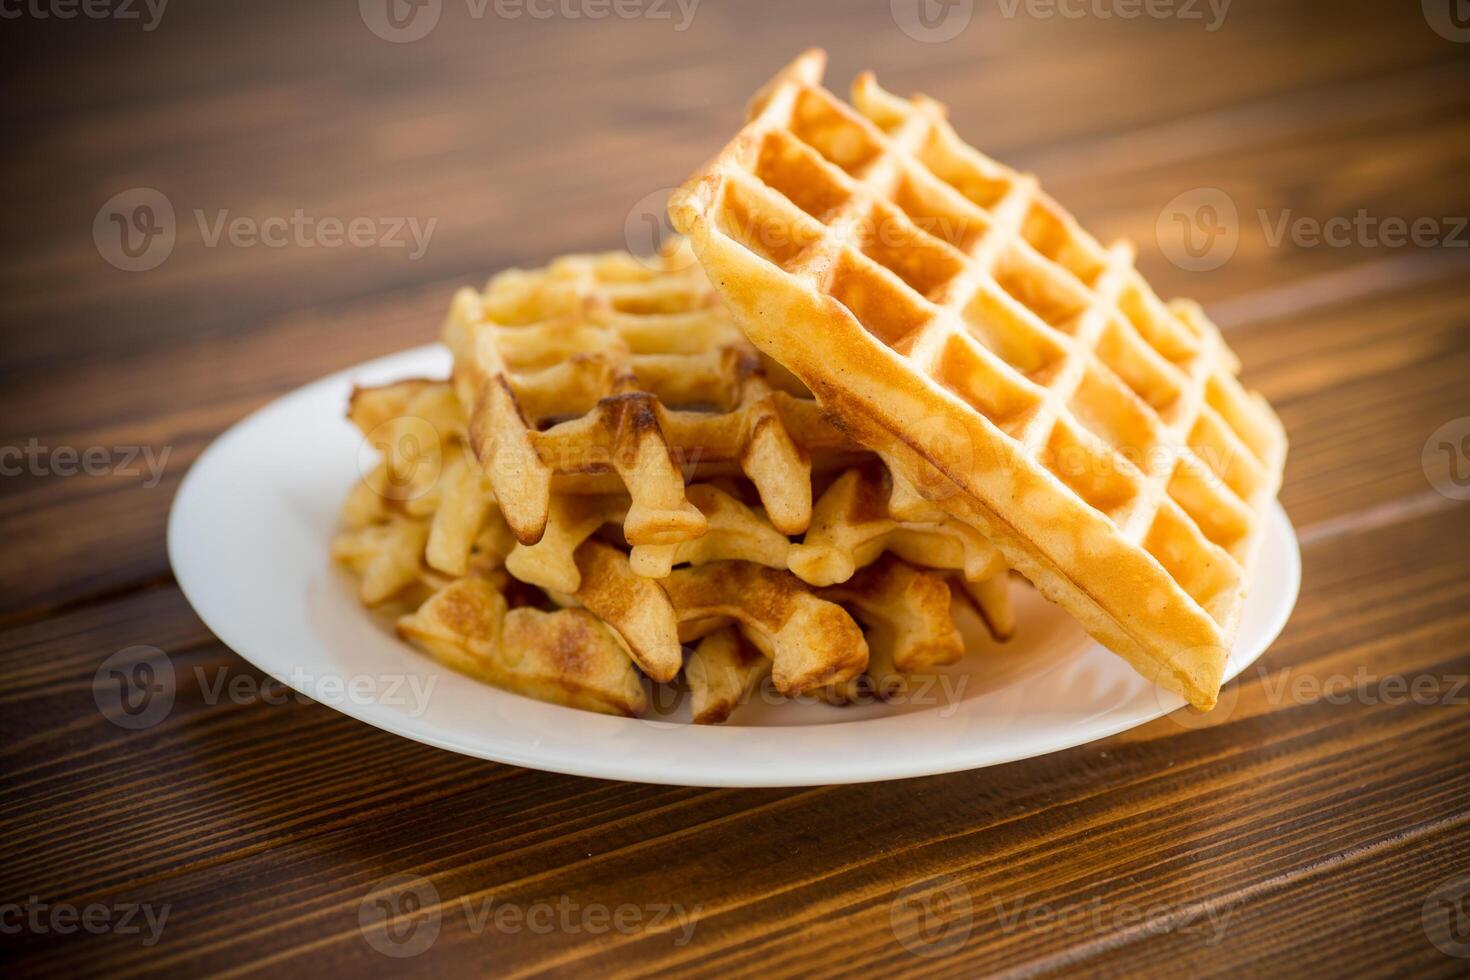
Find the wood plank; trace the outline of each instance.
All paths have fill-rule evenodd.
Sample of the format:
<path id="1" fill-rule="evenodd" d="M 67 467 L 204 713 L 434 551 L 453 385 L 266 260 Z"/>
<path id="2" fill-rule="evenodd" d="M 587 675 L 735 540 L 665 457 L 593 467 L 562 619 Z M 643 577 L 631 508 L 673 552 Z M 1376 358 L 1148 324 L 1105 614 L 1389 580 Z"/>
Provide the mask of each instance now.
<path id="1" fill-rule="evenodd" d="M 1164 292 L 1241 299 L 1269 284 L 1350 269 L 1396 253 L 1385 248 L 1271 248 L 1252 212 L 1264 210 L 1273 220 L 1289 210 L 1282 197 L 1321 170 L 1323 158 L 1302 150 L 1303 127 L 1350 134 L 1329 152 L 1385 159 L 1372 194 L 1359 198 L 1375 216 L 1447 216 L 1470 207 L 1463 185 L 1437 179 L 1465 162 L 1462 139 L 1470 108 L 1462 81 L 1467 70 L 1454 64 L 1417 71 L 1363 88 L 1364 98 L 1330 98 L 1314 90 L 1259 107 L 1231 124 L 1212 127 L 1226 134 L 1208 146 L 1211 157 L 1166 159 L 1168 168 L 1159 165 L 1161 133 L 1144 132 L 1113 140 L 1123 147 L 1081 146 L 1067 157 L 1042 160 L 1044 178 L 1106 238 L 1121 234 L 1140 241 L 1142 263 Z M 75 412 L 112 420 L 200 403 L 202 394 L 240 389 L 274 391 L 367 356 L 432 338 L 447 296 L 455 286 L 480 280 L 496 264 L 487 260 L 468 273 L 366 301 L 360 295 L 336 305 L 317 302 L 248 324 L 253 330 L 293 328 L 301 333 L 290 341 L 303 357 L 257 364 L 245 357 L 232 357 L 234 338 L 159 352 L 146 349 L 89 368 L 73 349 L 57 368 L 18 379 L 5 395 L 33 409 L 26 420 L 6 412 L 1 422 L 5 439 L 52 434 L 76 424 Z M 1228 186 L 1244 183 L 1270 188 L 1270 194 L 1240 195 L 1244 250 L 1221 269 L 1198 275 L 1172 267 L 1159 253 L 1152 228 L 1166 197 L 1207 179 L 1200 165 L 1217 166 L 1230 163 Z M 622 221 L 609 221 L 589 247 L 618 246 Z M 1324 221 L 1349 205 L 1336 199 L 1301 217 Z M 545 255 L 529 247 L 500 261 L 535 261 Z M 1202 129 L 1219 122 L 1213 115 L 1188 121 Z M 270 267 L 250 270 L 253 277 L 273 274 Z M 1091 166 L 1100 153 L 1114 162 Z M 115 328 L 114 321 L 94 320 L 98 327 Z M 98 397 L 114 378 L 117 389 Z M 1446 112 L 1452 111 L 1454 128 L 1447 130 Z M 1193 145 L 1185 132 L 1171 138 Z"/>
<path id="2" fill-rule="evenodd" d="M 1410 291 L 1385 294 L 1241 326 L 1231 331 L 1230 340 L 1246 365 L 1245 380 L 1268 396 L 1284 421 L 1291 443 L 1281 498 L 1299 528 L 1433 492 L 1423 464 L 1423 445 L 1440 425 L 1470 412 L 1464 380 L 1470 373 L 1470 303 L 1459 276 Z M 1438 459 L 1432 472 L 1437 477 L 1449 463 Z"/>
<path id="3" fill-rule="evenodd" d="M 1321 968 L 1323 949 L 1330 949 L 1360 975 L 1391 976 L 1454 976 L 1459 964 L 1425 939 L 1423 910 L 1426 898 L 1440 886 L 1470 845 L 1470 828 L 1463 819 L 1454 819 L 1343 854 L 1339 859 L 1306 869 L 1293 878 L 1265 882 L 1259 895 L 1233 909 L 1230 918 L 1221 917 L 1229 941 L 1210 944 L 1211 932 L 1202 944 L 1188 932 L 1134 933 L 1117 947 L 1093 946 L 1092 956 L 1069 962 L 1084 967 L 1099 959 L 1124 972 L 1178 970 L 1196 975 L 1309 974 Z M 1406 942 L 1384 943 L 1383 933 L 1405 937 Z"/>
<path id="4" fill-rule="evenodd" d="M 1079 954 L 1072 931 L 998 928 L 997 919 L 1017 904 L 1067 910 L 1099 900 L 1107 907 L 1234 908 L 1251 930 L 1270 929 L 1255 903 L 1311 895 L 1330 918 L 1356 893 L 1322 892 L 1311 872 L 1461 841 L 1470 773 L 1459 757 L 1470 716 L 1460 704 L 1395 703 L 1389 675 L 1433 678 L 1447 698 L 1452 680 L 1470 674 L 1470 594 L 1460 543 L 1470 526 L 1470 508 L 1460 506 L 1364 533 L 1323 538 L 1308 546 L 1302 609 L 1234 702 L 1199 728 L 1166 718 L 1129 734 L 1052 756 L 975 773 L 858 787 L 747 792 L 645 787 L 518 771 L 451 756 L 381 734 L 316 706 L 203 705 L 185 680 L 173 718 L 142 733 L 123 733 L 102 720 L 59 738 L 35 736 L 17 750 L 26 761 L 0 830 L 13 845 L 0 894 L 26 883 L 57 901 L 170 901 L 179 930 L 148 954 L 154 966 L 193 971 L 243 964 L 266 948 L 368 970 L 379 960 L 357 931 L 356 910 L 374 880 L 400 871 L 431 876 L 444 902 L 442 933 L 422 962 L 443 969 L 496 963 L 499 970 L 572 969 L 594 954 L 625 964 L 709 973 L 758 967 L 820 973 L 858 964 L 887 969 L 917 964 L 889 927 L 892 900 L 907 884 L 940 873 L 956 876 L 975 902 L 972 937 L 946 961 L 945 973 L 995 969 Z M 489 897 L 526 906 L 541 902 L 703 905 L 693 944 L 677 947 L 668 931 L 630 935 L 476 933 L 456 900 Z M 82 626 L 27 625 L 29 655 L 4 660 L 7 672 L 91 631 L 103 652 L 130 636 L 124 616 L 98 615 Z M 94 663 L 77 660 L 23 687 L 28 697 L 85 697 Z M 1349 702 L 1300 696 L 1297 680 L 1343 677 Z M 45 955 L 64 967 L 98 955 L 98 946 L 51 939 Z M 245 879 L 283 905 L 241 910 L 226 883 Z M 119 936 L 106 945 L 110 965 L 141 967 L 143 952 Z M 178 658 L 185 666 L 234 660 L 209 644 Z M 1374 903 L 1388 902 L 1402 881 L 1368 886 Z M 1432 887 L 1431 865 L 1415 864 L 1413 887 Z"/>
<path id="5" fill-rule="evenodd" d="M 42 102 L 13 109 L 25 141 L 7 176 L 36 192 L 17 203 L 19 225 L 40 231 L 0 267 L 0 325 L 48 323 L 48 330 L 28 330 L 9 352 L 7 370 L 20 373 L 125 355 L 142 347 L 236 333 L 309 306 L 382 295 L 430 281 L 477 278 L 487 269 L 618 241 L 630 207 L 650 192 L 680 182 L 730 132 L 749 93 L 808 38 L 826 38 L 836 51 L 835 79 L 875 65 L 899 88 L 922 84 L 951 102 L 961 129 L 1001 157 L 1029 165 L 1025 148 L 1041 145 L 1076 168 L 1111 134 L 1139 130 L 1147 142 L 1121 151 L 1145 167 L 1186 147 L 1219 148 L 1197 138 L 1201 128 L 1238 138 L 1255 123 L 1250 104 L 1295 95 L 1339 115 L 1388 99 L 1326 95 L 1339 82 L 1393 93 L 1401 73 L 1430 69 L 1454 56 L 1414 12 L 1320 10 L 1334 31 L 1294 31 L 1300 12 L 1238 6 L 1226 28 L 1211 33 L 1189 23 L 1007 18 L 987 4 L 971 28 L 949 45 L 914 44 L 898 32 L 885 5 L 762 1 L 731 12 L 709 4 L 687 33 L 652 20 L 609 21 L 600 31 L 547 30 L 527 19 L 470 24 L 481 30 L 439 30 L 418 44 L 356 44 L 348 58 L 333 41 L 349 30 L 373 42 L 352 12 L 278 4 L 251 15 L 173 10 L 168 29 L 130 43 L 88 50 L 69 83 L 41 90 Z M 299 208 L 311 216 L 439 218 L 430 249 L 418 263 L 393 248 L 208 248 L 192 212 L 268 217 Z M 159 187 L 176 205 L 180 239 L 167 263 L 145 274 L 121 273 L 102 264 L 91 239 L 92 217 L 109 194 L 136 185 Z M 129 78 L 112 99 L 84 109 L 82 93 Z M 1450 82 L 1439 86 L 1430 108 L 1464 88 Z M 49 182 L 31 179 L 40 161 L 57 170 Z M 1396 109 L 1412 116 L 1423 100 L 1403 96 Z M 1149 193 L 1149 222 L 1168 197 Z M 1199 119 L 1169 140 L 1170 127 L 1193 115 Z M 729 30 L 739 30 L 750 45 L 727 44 Z M 260 75 L 261 51 L 269 51 L 270 75 Z"/>

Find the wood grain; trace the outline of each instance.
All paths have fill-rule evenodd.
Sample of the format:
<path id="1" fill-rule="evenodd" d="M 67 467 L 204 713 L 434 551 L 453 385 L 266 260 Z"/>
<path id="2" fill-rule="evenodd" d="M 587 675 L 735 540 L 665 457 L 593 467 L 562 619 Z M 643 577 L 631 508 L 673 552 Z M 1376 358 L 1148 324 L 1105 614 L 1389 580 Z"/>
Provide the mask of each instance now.
<path id="1" fill-rule="evenodd" d="M 479 18 L 445 2 L 440 28 L 411 45 L 379 41 L 351 6 L 274 3 L 169 7 L 153 32 L 125 22 L 23 18 L 4 25 L 24 54 L 0 65 L 7 88 L 28 93 L 0 109 L 15 151 L 0 161 L 14 234 L 0 248 L 0 445 L 168 449 L 160 476 L 0 476 L 0 840 L 0 904 L 168 908 L 159 943 L 130 932 L 1 932 L 4 958 L 18 975 L 266 973 L 720 975 L 1322 974 L 1463 974 L 1466 963 L 1433 944 L 1421 916 L 1434 889 L 1470 869 L 1470 508 L 1431 489 L 1448 461 L 1422 461 L 1429 434 L 1470 409 L 1470 248 L 1393 247 L 1356 237 L 1341 247 L 1271 241 L 1272 223 L 1289 218 L 1434 218 L 1445 229 L 1470 209 L 1470 46 L 1441 39 L 1412 4 L 1237 3 L 1216 32 L 1183 20 L 1041 17 L 982 2 L 954 41 L 923 45 L 901 34 L 886 1 L 701 3 L 687 31 L 657 19 Z M 851 787 L 731 791 L 601 782 L 492 765 L 406 742 L 284 693 L 209 635 L 172 583 L 162 537 L 168 506 L 188 463 L 226 426 L 291 387 L 370 357 L 432 340 L 452 288 L 568 250 L 625 247 L 628 214 L 720 146 L 763 76 L 809 42 L 831 48 L 837 80 L 872 66 L 889 86 L 943 97 L 960 131 L 1005 161 L 1033 170 L 1102 237 L 1129 236 L 1159 291 L 1203 299 L 1285 421 L 1293 444 L 1282 499 L 1300 532 L 1306 571 L 1301 601 L 1283 636 L 1207 716 L 1169 717 L 1093 745 L 972 773 Z M 391 249 L 209 246 L 192 212 L 263 217 L 300 210 L 315 216 L 437 219 L 421 260 Z M 176 248 L 158 269 L 128 274 L 105 264 L 91 238 L 92 218 L 109 195 L 137 185 L 161 189 L 180 215 Z M 162 724 L 127 732 L 97 711 L 93 679 L 108 656 L 142 644 L 167 653 L 177 700 Z M 1208 273 L 1175 266 L 1158 219 L 1174 197 L 1201 187 L 1224 190 L 1238 210 L 1234 255 Z M 384 957 L 358 919 L 375 885 L 396 874 L 432 881 L 439 937 L 415 958 Z M 631 929 L 496 927 L 498 906 L 633 909 Z"/>

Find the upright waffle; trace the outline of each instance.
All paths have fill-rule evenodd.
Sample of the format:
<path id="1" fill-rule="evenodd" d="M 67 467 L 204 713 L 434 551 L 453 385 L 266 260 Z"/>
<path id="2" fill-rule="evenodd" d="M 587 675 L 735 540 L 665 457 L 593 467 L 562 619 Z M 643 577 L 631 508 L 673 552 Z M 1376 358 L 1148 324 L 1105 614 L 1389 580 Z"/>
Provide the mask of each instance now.
<path id="1" fill-rule="evenodd" d="M 1239 364 L 1197 305 L 1160 302 L 1134 269 L 1129 246 L 1102 247 L 1027 176 L 1003 167 L 963 143 L 946 122 L 944 106 L 924 97 L 906 101 L 882 91 L 868 73 L 856 80 L 851 108 L 821 86 L 825 55 L 810 50 L 756 96 L 747 126 L 671 202 L 672 216 L 751 341 L 807 384 L 826 408 L 927 497 L 986 534 L 1011 563 L 1142 673 L 1200 707 L 1213 706 L 1241 608 L 1247 572 L 1284 464 L 1285 433 L 1264 399 L 1245 393 L 1234 376 Z"/>
<path id="2" fill-rule="evenodd" d="M 852 448 L 846 437 L 826 423 L 811 400 L 772 389 L 753 351 L 690 256 L 648 260 L 612 253 L 561 258 L 543 270 L 505 272 L 492 279 L 483 295 L 464 289 L 456 297 L 443 335 L 455 356 L 455 386 L 469 414 L 469 436 L 502 510 L 518 540 L 532 545 L 545 533 L 554 490 L 602 492 L 626 490 L 630 500 L 623 522 L 625 537 L 634 545 L 668 545 L 697 538 L 707 530 L 706 518 L 684 495 L 685 480 L 696 474 L 742 473 L 755 484 L 772 524 L 783 533 L 800 533 L 810 519 L 810 452 Z"/>

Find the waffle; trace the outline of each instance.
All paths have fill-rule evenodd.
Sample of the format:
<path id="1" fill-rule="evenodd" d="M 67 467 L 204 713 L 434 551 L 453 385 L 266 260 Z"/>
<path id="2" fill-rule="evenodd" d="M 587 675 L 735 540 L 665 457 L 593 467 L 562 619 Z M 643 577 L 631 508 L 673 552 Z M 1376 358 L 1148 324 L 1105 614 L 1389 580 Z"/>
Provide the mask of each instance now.
<path id="1" fill-rule="evenodd" d="M 646 711 L 646 696 L 638 674 L 626 653 L 607 627 L 583 609 L 565 609 L 549 612 L 527 607 L 509 608 L 505 595 L 486 579 L 464 577 L 435 592 L 416 611 L 397 620 L 398 635 L 421 646 L 447 666 L 495 685 L 545 701 L 606 713 L 637 716 Z"/>
<path id="2" fill-rule="evenodd" d="M 688 477 L 739 472 L 755 485 L 772 525 L 785 534 L 801 533 L 810 519 L 810 453 L 854 449 L 847 437 L 824 421 L 811 398 L 772 389 L 757 357 L 690 258 L 671 255 L 652 261 L 612 254 L 561 258 L 542 270 L 505 272 L 493 278 L 482 295 L 466 289 L 456 295 L 443 335 L 455 358 L 454 381 L 461 403 L 469 409 L 468 435 L 508 524 L 521 542 L 534 545 L 545 534 L 554 490 L 577 493 L 626 492 L 630 502 L 623 520 L 624 536 L 633 545 L 668 545 L 700 537 L 707 529 L 707 519 L 683 492 Z"/>
<path id="3" fill-rule="evenodd" d="M 1204 709 L 1214 704 L 1267 509 L 1277 491 L 1285 453 L 1285 432 L 1267 404 L 1236 381 L 1238 362 L 1196 304 L 1160 302 L 1134 269 L 1129 246 L 1102 247 L 1027 176 L 993 162 L 958 139 L 937 101 L 892 97 L 866 73 L 855 82 L 852 108 L 821 87 L 825 55 L 810 50 L 777 76 L 755 99 L 741 133 L 671 200 L 670 213 L 749 339 L 813 390 L 821 404 L 922 494 L 993 541 L 1010 563 L 1143 674 Z"/>
<path id="4" fill-rule="evenodd" d="M 821 491 L 813 509 L 814 519 L 803 540 L 794 544 L 774 527 L 763 510 L 740 499 L 739 487 L 729 480 L 691 484 L 684 493 L 705 518 L 707 530 L 701 537 L 671 545 L 632 546 L 627 564 L 640 576 L 666 579 L 677 564 L 700 566 L 719 561 L 743 561 L 791 571 L 810 586 L 826 586 L 845 581 L 888 550 L 922 568 L 956 571 L 952 583 L 962 588 L 996 639 L 1007 640 L 1015 628 L 1005 563 L 985 538 L 932 505 L 902 480 L 890 480 L 884 467 L 871 458 L 837 474 Z M 427 567 L 451 577 L 465 574 L 475 543 L 493 552 L 515 579 L 555 594 L 576 597 L 583 585 L 577 550 L 604 526 L 623 524 L 630 503 L 627 494 L 552 494 L 544 536 L 534 545 L 521 544 L 508 530 L 474 457 L 463 450 L 464 417 L 456 413 L 454 393 L 446 383 L 415 380 L 355 391 L 349 415 L 365 432 L 388 433 L 384 463 L 354 491 L 353 500 L 364 494 L 369 510 L 382 498 L 397 499 L 382 489 L 393 482 L 382 474 L 399 467 L 403 509 L 432 518 L 425 547 Z M 400 458 L 408 434 L 421 446 L 447 446 L 442 456 L 407 462 Z M 427 473 L 437 478 L 433 488 L 415 488 Z M 666 646 L 663 666 L 652 669 L 660 677 L 673 659 Z M 393 415 L 421 409 L 423 416 Z M 388 569 L 402 569 L 401 563 L 387 562 Z M 414 425 L 432 419 L 429 430 Z"/>
<path id="5" fill-rule="evenodd" d="M 670 545 L 634 545 L 630 551 L 630 567 L 642 577 L 667 578 L 676 564 L 700 565 L 719 560 L 744 560 L 784 569 L 791 546 L 789 539 L 774 528 L 764 514 L 749 507 L 728 492 L 712 484 L 702 483 L 686 487 L 686 499 L 703 515 L 708 529 L 700 537 Z M 553 591 L 572 593 L 581 587 L 581 575 L 574 556 L 581 544 L 606 525 L 623 525 L 629 506 L 628 496 L 593 496 L 553 495 L 545 533 L 534 546 L 516 543 L 507 557 L 507 565 L 517 578 Z"/>
<path id="6" fill-rule="evenodd" d="M 864 628 L 869 651 L 867 665 L 861 674 L 815 689 L 814 694 L 831 704 L 843 704 L 870 699 L 889 700 L 907 691 L 914 676 L 958 661 L 965 653 L 962 639 L 951 618 L 949 588 L 944 576 L 914 567 L 890 555 L 867 567 L 841 585 L 818 590 L 817 594 L 827 601 L 841 603 Z M 698 641 L 685 667 L 695 723 L 716 723 L 726 720 L 735 707 L 744 702 L 770 673 L 770 662 L 737 631 L 721 626 Z M 719 625 L 706 620 L 700 628 Z"/>
<path id="7" fill-rule="evenodd" d="M 816 590 L 784 571 L 745 561 L 727 560 L 676 570 L 663 583 L 635 575 L 623 550 L 595 540 L 585 541 L 576 552 L 584 583 L 572 597 L 547 592 L 552 603 L 567 607 L 555 612 L 510 604 L 513 579 L 499 561 L 505 538 L 495 524 L 477 534 L 477 557 L 465 578 L 451 579 L 430 567 L 425 558 L 433 517 L 411 517 L 385 498 L 371 515 L 355 490 L 344 509 L 345 528 L 333 544 L 333 556 L 359 575 L 361 599 L 372 606 L 393 602 L 418 608 L 396 620 L 399 634 L 425 648 L 447 665 L 495 684 L 558 703 L 628 714 L 643 711 L 642 689 L 632 694 L 633 663 L 654 680 L 671 681 L 683 665 L 683 645 L 738 626 L 739 648 L 722 649 L 726 674 L 738 664 L 737 683 L 716 684 L 710 649 L 686 677 L 695 696 L 695 717 L 707 721 L 724 716 L 748 691 L 749 682 L 770 675 L 778 692 L 794 695 L 844 687 L 867 668 L 869 645 L 857 621 L 869 627 L 889 673 L 895 663 L 907 671 L 940 661 L 893 654 L 894 647 L 939 648 L 955 633 L 948 615 L 948 589 L 935 575 L 926 598 L 942 589 L 942 601 L 908 608 L 885 576 L 860 575 L 838 589 Z M 710 690 L 721 690 L 723 710 L 709 708 Z M 759 652 L 763 662 L 752 662 L 750 650 Z"/>
<path id="8" fill-rule="evenodd" d="M 614 633 L 592 614 L 577 608 L 545 610 L 520 603 L 528 597 L 499 565 L 497 553 L 508 530 L 493 520 L 482 530 L 477 561 L 466 566 L 467 576 L 454 579 L 430 567 L 426 559 L 436 517 L 408 515 L 401 501 L 378 493 L 388 465 L 386 461 L 351 492 L 343 511 L 344 528 L 333 542 L 332 555 L 359 576 L 359 597 L 369 606 L 396 604 L 413 610 L 396 619 L 396 632 L 450 667 L 494 685 L 554 703 L 607 713 L 637 716 L 646 710 L 646 694 L 632 660 Z"/>
<path id="9" fill-rule="evenodd" d="M 466 418 L 451 385 L 443 381 L 411 379 L 386 385 L 355 389 L 349 403 L 348 416 L 383 459 L 352 492 L 343 519 L 350 528 L 375 522 L 385 501 L 404 514 L 432 519 L 426 528 L 425 559 L 429 567 L 452 578 L 466 574 L 476 537 L 487 528 L 506 531 L 477 460 L 466 450 Z M 510 547 L 501 533 L 499 552 L 503 555 Z"/>
<path id="10" fill-rule="evenodd" d="M 683 669 L 697 722 L 722 721 L 767 675 L 778 692 L 793 696 L 811 693 L 840 704 L 872 689 L 881 698 L 902 686 L 904 673 L 951 661 L 963 651 L 949 613 L 950 594 L 946 576 L 949 537 L 937 534 L 935 555 L 923 556 L 918 529 L 908 557 L 936 561 L 940 572 L 923 572 L 894 557 L 863 553 L 858 559 L 866 567 L 837 587 L 817 588 L 784 569 L 792 543 L 770 525 L 762 511 L 739 500 L 736 483 L 691 485 L 686 491 L 708 517 L 710 531 L 700 539 L 671 546 L 673 567 L 659 581 L 636 573 L 631 553 L 591 535 L 598 526 L 618 522 L 628 507 L 627 497 L 554 495 L 546 536 L 533 547 L 516 541 L 467 445 L 454 394 L 447 383 L 417 380 L 355 391 L 348 414 L 384 451 L 384 459 L 348 495 L 332 556 L 355 572 L 364 604 L 412 610 L 397 618 L 397 632 L 448 665 L 499 686 L 558 703 L 635 716 L 647 708 L 638 673 L 667 682 Z M 825 533 L 835 526 L 831 515 L 846 511 L 851 486 L 887 487 L 871 463 L 834 479 L 816 503 Z M 567 546 L 574 579 L 545 558 L 552 546 Z M 1004 592 L 982 614 L 1009 614 Z M 993 572 L 991 564 L 971 562 L 971 571 Z M 685 645 L 697 644 L 685 662 Z"/>
<path id="11" fill-rule="evenodd" d="M 822 598 L 843 604 L 868 627 L 869 661 L 863 675 L 828 687 L 823 693 L 830 702 L 845 703 L 868 693 L 884 701 L 905 690 L 910 675 L 957 662 L 964 654 L 964 643 L 950 616 L 951 593 L 943 576 L 914 567 L 889 554 L 839 585 L 820 590 Z"/>
<path id="12" fill-rule="evenodd" d="M 634 546 L 629 557 L 630 568 L 638 575 L 666 579 L 678 564 L 699 566 L 720 561 L 741 561 L 790 571 L 808 585 L 821 587 L 848 581 L 858 570 L 889 552 L 925 569 L 953 571 L 954 584 L 962 588 L 996 639 L 1007 640 L 1015 631 L 1006 564 L 996 549 L 973 528 L 952 519 L 912 492 L 892 483 L 880 463 L 872 462 L 850 468 L 836 477 L 815 502 L 813 523 L 800 542 L 794 543 L 775 529 L 760 509 L 742 502 L 732 488 L 704 482 L 687 487 L 687 498 L 705 515 L 709 529 L 703 537 L 669 546 Z M 582 586 L 583 574 L 575 554 L 602 526 L 621 523 L 628 506 L 626 497 L 585 497 L 554 495 L 546 532 L 536 545 L 513 544 L 505 559 L 507 569 L 518 579 L 556 593 L 575 594 Z"/>
<path id="13" fill-rule="evenodd" d="M 735 629 L 727 626 L 715 630 L 700 640 L 688 656 L 685 667 L 685 676 L 690 690 L 692 719 L 697 724 L 718 724 L 726 721 L 737 707 L 746 702 L 769 672 L 769 661 Z"/>
<path id="14" fill-rule="evenodd" d="M 662 582 L 635 575 L 621 550 L 598 541 L 588 541 L 578 549 L 577 558 L 584 582 L 574 598 L 617 633 L 638 662 L 655 680 L 670 680 L 682 662 L 682 643 L 696 640 L 715 627 L 732 622 L 771 661 L 772 682 L 781 694 L 798 695 L 853 678 L 866 668 L 869 650 L 862 631 L 843 607 L 820 597 L 791 573 L 744 561 L 724 561 L 676 570 Z M 648 666 L 672 664 L 674 669 L 659 677 Z"/>

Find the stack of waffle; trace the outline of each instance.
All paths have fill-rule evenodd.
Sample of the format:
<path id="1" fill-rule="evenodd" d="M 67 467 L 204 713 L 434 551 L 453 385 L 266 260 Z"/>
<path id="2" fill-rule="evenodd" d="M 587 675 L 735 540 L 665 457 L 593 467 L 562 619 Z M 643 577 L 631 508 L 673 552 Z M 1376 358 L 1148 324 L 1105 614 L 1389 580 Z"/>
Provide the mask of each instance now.
<path id="1" fill-rule="evenodd" d="M 452 380 L 413 380 L 355 391 L 348 415 L 383 458 L 347 500 L 333 555 L 357 575 L 362 602 L 398 612 L 397 632 L 456 669 L 533 697 L 606 712 L 640 716 L 648 706 L 645 680 L 687 685 L 696 722 L 719 722 L 759 688 L 786 696 L 814 695 L 833 703 L 892 698 L 924 671 L 959 660 L 966 652 L 951 610 L 977 614 L 996 638 L 1008 638 L 1013 627 L 1007 566 L 985 537 L 936 508 L 832 424 L 794 378 L 761 362 L 687 250 L 676 247 L 654 260 L 619 254 L 562 257 L 543 270 L 502 272 L 483 291 L 457 294 L 443 334 L 455 358 Z"/>
<path id="2" fill-rule="evenodd" d="M 1280 483 L 1287 441 L 1271 406 L 1237 382 L 1238 361 L 1196 304 L 1161 302 L 1135 270 L 1128 245 L 1104 248 L 1035 183 L 961 142 L 935 100 L 898 98 L 860 76 L 850 106 L 822 86 L 824 55 L 811 50 L 779 74 L 753 100 L 746 127 L 669 202 L 672 219 L 689 243 L 649 263 L 624 255 L 562 258 L 543 271 L 506 273 L 456 298 L 444 336 L 454 355 L 453 382 L 416 381 L 356 393 L 351 417 L 384 451 L 384 462 L 351 497 L 336 555 L 361 575 L 364 602 L 409 601 L 398 630 L 448 663 L 507 687 L 566 703 L 635 715 L 646 708 L 641 677 L 688 683 L 697 721 L 721 720 L 767 675 L 775 691 L 845 702 L 864 692 L 886 697 L 915 672 L 954 662 L 965 652 L 951 616 L 973 607 L 999 638 L 1013 630 L 1007 583 L 1012 566 L 1148 679 L 1206 709 L 1217 697 L 1266 516 Z"/>

